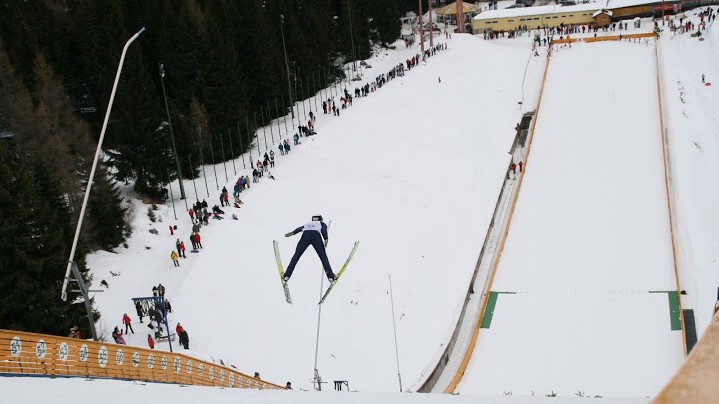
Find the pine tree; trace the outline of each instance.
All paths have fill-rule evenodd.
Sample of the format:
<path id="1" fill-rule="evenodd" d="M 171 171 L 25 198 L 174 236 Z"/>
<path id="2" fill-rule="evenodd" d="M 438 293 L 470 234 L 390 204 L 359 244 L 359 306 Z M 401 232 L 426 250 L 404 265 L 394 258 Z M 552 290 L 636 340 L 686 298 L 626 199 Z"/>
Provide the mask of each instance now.
<path id="1" fill-rule="evenodd" d="M 127 208 L 123 207 L 124 203 L 118 186 L 110 176 L 106 167 L 101 164 L 96 172 L 89 200 L 87 213 L 88 225 L 83 227 L 85 234 L 91 235 L 85 238 L 94 242 L 90 247 L 94 249 L 112 250 L 123 242 L 129 234 L 130 229 L 126 219 Z"/>
<path id="2" fill-rule="evenodd" d="M 69 293 L 68 303 L 63 303 L 59 298 L 69 249 L 73 234 L 73 228 L 65 202 L 55 181 L 32 156 L 19 157 L 14 148 L 0 145 L 0 224 L 4 230 L 0 234 L 0 289 L 3 293 L 0 297 L 0 328 L 60 335 L 65 335 L 72 324 L 79 324 L 84 331 L 88 330 L 84 304 L 75 302 L 77 294 Z"/>
<path id="3" fill-rule="evenodd" d="M 385 47 L 399 38 L 401 28 L 399 7 L 396 0 L 367 0 L 368 8 L 372 21 L 371 25 L 373 29 L 377 34 L 377 39 L 380 44 Z"/>

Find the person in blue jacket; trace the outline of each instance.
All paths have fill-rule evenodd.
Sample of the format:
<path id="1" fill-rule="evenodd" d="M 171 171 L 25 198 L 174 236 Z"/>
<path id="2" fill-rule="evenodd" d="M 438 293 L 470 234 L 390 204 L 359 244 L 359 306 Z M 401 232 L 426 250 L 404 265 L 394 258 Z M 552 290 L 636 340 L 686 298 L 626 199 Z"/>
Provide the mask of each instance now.
<path id="1" fill-rule="evenodd" d="M 334 282 L 335 276 L 331 268 L 325 249 L 328 243 L 328 226 L 324 223 L 321 215 L 316 215 L 312 217 L 312 221 L 290 232 L 285 234 L 285 237 L 290 237 L 298 233 L 302 232 L 302 236 L 297 245 L 295 252 L 285 273 L 284 277 L 285 283 L 289 280 L 299 259 L 305 251 L 310 245 L 314 248 L 322 263 L 325 272 L 330 282 Z"/>

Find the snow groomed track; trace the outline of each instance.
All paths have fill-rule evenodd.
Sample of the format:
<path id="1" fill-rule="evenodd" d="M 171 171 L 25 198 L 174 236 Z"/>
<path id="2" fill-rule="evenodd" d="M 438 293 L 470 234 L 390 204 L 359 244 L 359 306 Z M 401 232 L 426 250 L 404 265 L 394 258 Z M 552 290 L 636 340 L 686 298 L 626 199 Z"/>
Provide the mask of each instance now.
<path id="1" fill-rule="evenodd" d="M 556 50 L 551 60 L 524 179 L 477 342 L 471 360 L 456 392 L 470 394 L 577 394 L 611 396 L 654 396 L 683 361 L 683 346 L 664 175 L 654 43 L 612 43 L 583 44 Z"/>

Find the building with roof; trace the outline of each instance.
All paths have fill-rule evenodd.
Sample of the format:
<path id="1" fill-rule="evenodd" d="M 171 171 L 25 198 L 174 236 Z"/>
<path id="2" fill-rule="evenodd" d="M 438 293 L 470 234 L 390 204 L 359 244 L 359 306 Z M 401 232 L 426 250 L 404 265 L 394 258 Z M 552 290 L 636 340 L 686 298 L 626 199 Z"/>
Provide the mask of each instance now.
<path id="1" fill-rule="evenodd" d="M 573 25 L 596 25 L 600 27 L 605 26 L 614 21 L 636 17 L 655 16 L 660 16 L 664 13 L 673 14 L 681 11 L 681 0 L 658 1 L 654 0 L 602 0 L 595 2 L 564 6 L 560 5 L 551 5 L 483 11 L 472 19 L 473 34 L 481 34 L 488 31 L 510 31 L 525 27 L 529 29 L 537 29 Z"/>

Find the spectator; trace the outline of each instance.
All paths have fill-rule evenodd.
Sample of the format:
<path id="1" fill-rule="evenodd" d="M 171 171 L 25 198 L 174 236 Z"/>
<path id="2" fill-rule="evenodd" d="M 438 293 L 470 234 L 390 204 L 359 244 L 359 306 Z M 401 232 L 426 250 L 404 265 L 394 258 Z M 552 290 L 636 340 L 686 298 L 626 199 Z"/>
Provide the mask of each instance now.
<path id="1" fill-rule="evenodd" d="M 291 382 L 289 380 L 286 384 L 286 389 L 291 390 L 292 390 Z"/>
<path id="2" fill-rule="evenodd" d="M 148 344 L 150 348 L 150 349 L 154 349 L 155 345 L 155 342 L 150 334 L 148 334 L 147 337 Z"/>
<path id="3" fill-rule="evenodd" d="M 125 335 L 129 334 L 128 333 L 128 328 L 134 335 L 134 331 L 131 324 L 131 320 L 128 314 L 126 313 L 125 312 L 122 319 L 124 326 L 125 324 Z"/>
<path id="4" fill-rule="evenodd" d="M 180 333 L 179 334 L 179 341 L 181 345 L 182 345 L 184 349 L 189 349 L 189 338 L 188 334 L 186 330 L 182 329 Z"/>
<path id="5" fill-rule="evenodd" d="M 180 265 L 178 260 L 178 256 L 177 252 L 173 250 L 171 253 L 171 260 L 173 261 L 174 267 L 179 267 Z"/>
<path id="6" fill-rule="evenodd" d="M 172 307 L 169 300 L 165 300 L 165 307 L 168 313 L 172 313 Z"/>
<path id="7" fill-rule="evenodd" d="M 181 241 L 180 244 L 180 255 L 184 258 L 186 258 L 186 254 L 185 253 L 186 249 L 184 243 L 184 241 Z"/>
<path id="8" fill-rule="evenodd" d="M 117 326 L 116 326 L 112 333 L 112 336 L 115 342 L 118 344 L 126 345 L 126 343 L 124 339 L 121 334 L 121 332 L 118 328 Z"/>
<path id="9" fill-rule="evenodd" d="M 166 296 L 165 295 L 165 287 L 161 284 L 159 284 L 157 288 L 158 288 L 158 295 L 162 297 Z"/>
<path id="10" fill-rule="evenodd" d="M 81 335 L 80 333 L 77 325 L 74 325 L 70 330 L 70 334 L 67 336 L 70 338 L 81 339 Z"/>
<path id="11" fill-rule="evenodd" d="M 258 372 L 254 372 L 254 378 L 259 379 L 260 379 L 260 373 Z"/>
<path id="12" fill-rule="evenodd" d="M 143 313 L 142 306 L 139 300 L 135 302 L 135 304 L 136 312 L 139 318 L 140 323 L 143 323 L 142 319 L 143 317 Z"/>

